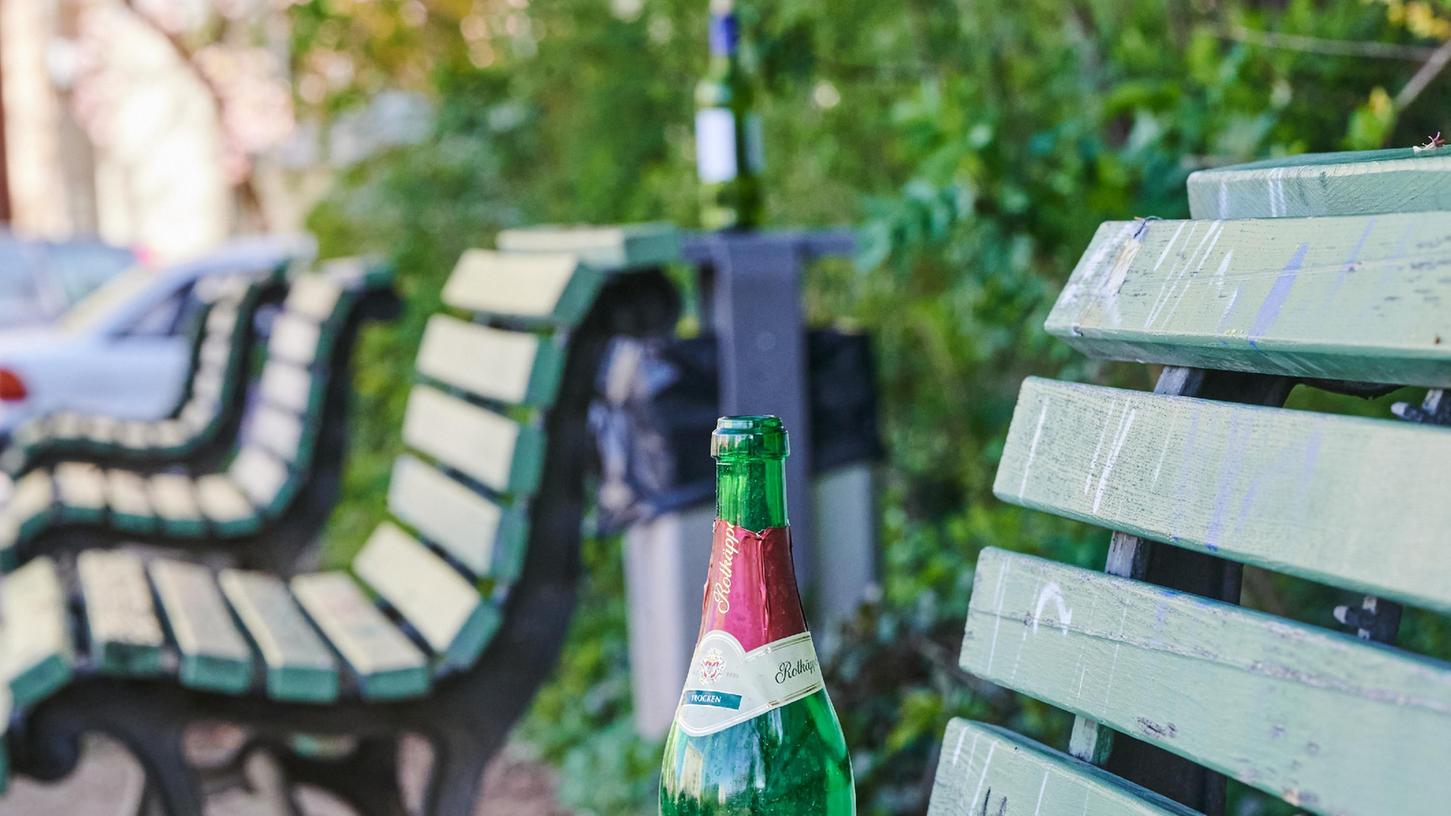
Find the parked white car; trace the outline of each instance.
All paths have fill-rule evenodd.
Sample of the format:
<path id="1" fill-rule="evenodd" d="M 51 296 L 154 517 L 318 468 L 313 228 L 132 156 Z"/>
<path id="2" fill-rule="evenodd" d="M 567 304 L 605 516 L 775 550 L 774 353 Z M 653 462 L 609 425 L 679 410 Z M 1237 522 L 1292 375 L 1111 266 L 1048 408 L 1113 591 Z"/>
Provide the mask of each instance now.
<path id="1" fill-rule="evenodd" d="M 186 378 L 189 350 L 185 329 L 199 305 L 195 290 L 203 281 L 224 276 L 260 273 L 286 262 L 300 263 L 311 259 L 315 246 L 310 238 L 291 236 L 239 240 L 201 258 L 159 269 L 138 266 L 116 276 L 76 304 L 51 325 L 0 331 L 0 437 L 7 437 L 20 422 L 33 415 L 65 409 L 136 419 L 159 418 L 175 406 Z"/>
<path id="2" fill-rule="evenodd" d="M 141 262 L 136 251 L 90 239 L 55 241 L 21 238 L 0 230 L 0 330 L 51 322 L 108 280 Z"/>

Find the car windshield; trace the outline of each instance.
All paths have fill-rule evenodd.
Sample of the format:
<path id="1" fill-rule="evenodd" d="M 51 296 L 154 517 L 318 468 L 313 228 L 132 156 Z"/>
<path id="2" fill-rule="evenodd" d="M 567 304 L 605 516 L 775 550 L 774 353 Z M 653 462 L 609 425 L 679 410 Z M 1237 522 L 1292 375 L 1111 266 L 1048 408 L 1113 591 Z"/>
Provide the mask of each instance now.
<path id="1" fill-rule="evenodd" d="M 143 265 L 138 265 L 114 277 L 82 299 L 60 317 L 58 324 L 64 331 L 81 332 L 101 322 L 109 315 L 126 303 L 135 295 L 145 289 L 156 277 L 156 271 Z"/>
<path id="2" fill-rule="evenodd" d="M 48 271 L 67 307 L 75 304 L 108 280 L 137 263 L 134 254 L 127 250 L 98 243 L 51 243 L 46 254 Z"/>

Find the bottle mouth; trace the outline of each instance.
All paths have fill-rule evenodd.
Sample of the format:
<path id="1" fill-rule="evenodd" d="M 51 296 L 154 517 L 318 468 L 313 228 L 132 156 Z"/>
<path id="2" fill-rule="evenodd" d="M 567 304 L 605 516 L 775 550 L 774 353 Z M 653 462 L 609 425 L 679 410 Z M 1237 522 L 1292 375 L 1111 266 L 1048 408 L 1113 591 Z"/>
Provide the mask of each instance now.
<path id="1" fill-rule="evenodd" d="M 711 455 L 718 459 L 763 458 L 768 459 L 785 459 L 789 454 L 788 435 L 779 417 L 768 415 L 752 416 L 729 416 L 719 418 L 711 439 Z"/>

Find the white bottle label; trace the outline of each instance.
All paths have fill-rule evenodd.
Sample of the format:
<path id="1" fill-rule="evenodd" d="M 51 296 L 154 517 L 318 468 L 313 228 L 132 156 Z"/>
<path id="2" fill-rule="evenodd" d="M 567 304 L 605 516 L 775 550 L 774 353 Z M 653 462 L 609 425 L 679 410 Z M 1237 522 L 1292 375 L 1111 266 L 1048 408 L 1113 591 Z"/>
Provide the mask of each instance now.
<path id="1" fill-rule="evenodd" d="M 721 731 L 801 699 L 823 688 L 822 676 L 810 632 L 805 632 L 778 640 L 747 652 L 735 637 L 725 631 L 713 630 L 702 637 L 696 648 L 676 717 L 680 729 L 690 736 L 703 736 Z"/>
<path id="2" fill-rule="evenodd" d="M 739 165 L 734 114 L 728 108 L 705 108 L 696 113 L 696 142 L 698 175 L 704 183 L 721 183 L 737 178 Z"/>

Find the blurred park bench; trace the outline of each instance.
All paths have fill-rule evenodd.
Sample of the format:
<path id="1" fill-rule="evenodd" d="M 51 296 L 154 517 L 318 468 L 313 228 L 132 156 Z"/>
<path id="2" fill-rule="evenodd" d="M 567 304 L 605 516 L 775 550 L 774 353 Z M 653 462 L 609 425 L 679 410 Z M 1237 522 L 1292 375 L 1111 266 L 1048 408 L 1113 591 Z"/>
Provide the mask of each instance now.
<path id="1" fill-rule="evenodd" d="M 60 461 L 22 473 L 0 514 L 0 564 L 13 566 L 35 555 L 127 542 L 136 535 L 175 546 L 230 539 L 248 563 L 272 564 L 298 556 L 315 534 L 335 500 L 345 434 L 346 402 L 350 391 L 349 362 L 360 322 L 395 310 L 391 269 L 371 262 L 336 261 L 291 283 L 272 328 L 257 389 L 257 401 L 239 435 L 218 437 L 212 422 L 226 412 L 240 412 L 246 393 L 245 331 L 226 333 L 199 349 L 192 393 L 197 397 L 193 414 L 152 422 L 123 423 L 64 413 L 43 421 L 41 432 L 27 441 L 32 449 L 52 447 L 53 441 L 87 439 L 84 460 Z M 204 441 L 217 444 L 225 453 L 208 455 Z"/>
<path id="2" fill-rule="evenodd" d="M 1030 378 L 1022 388 L 994 488 L 1003 500 L 1113 529 L 1105 575 L 998 548 L 983 551 L 977 565 L 961 659 L 963 669 L 1077 715 L 1067 754 L 992 725 L 956 720 L 947 729 L 930 810 L 933 816 L 976 814 L 1219 814 L 1225 810 L 1227 776 L 1313 814 L 1443 814 L 1450 799 L 1451 665 L 1393 646 L 1404 610 L 1451 611 L 1451 565 L 1443 541 L 1451 520 L 1445 489 L 1451 475 L 1451 411 L 1441 390 L 1451 385 L 1451 152 L 1408 150 L 1298 157 L 1198 173 L 1189 179 L 1191 220 L 1108 223 L 1101 227 L 1057 301 L 1046 328 L 1086 355 L 1165 366 L 1153 394 Z M 1346 603 L 1270 614 L 1239 606 L 1245 566 L 1314 582 Z M 1422 405 L 1397 404 L 1399 421 L 1281 408 L 1296 385 L 1357 396 L 1379 396 L 1406 385 L 1427 389 Z"/>
<path id="3" fill-rule="evenodd" d="M 245 382 L 258 312 L 264 303 L 282 295 L 287 265 L 265 271 L 259 278 L 228 278 L 199 293 L 203 305 L 189 334 L 189 371 L 176 407 L 159 420 L 120 420 L 111 416 L 66 410 L 52 412 L 29 419 L 15 430 L 0 457 L 0 468 L 12 481 L 37 468 L 48 467 L 67 460 L 152 467 L 225 455 L 241 420 L 243 402 L 237 395 Z"/>
<path id="4" fill-rule="evenodd" d="M 274 756 L 290 790 L 305 783 L 326 789 L 366 814 L 404 812 L 396 765 L 399 736 L 420 733 L 433 747 L 434 765 L 425 796 L 427 813 L 471 814 L 483 768 L 552 666 L 572 611 L 585 502 L 582 458 L 591 448 L 586 417 L 599 366 L 611 337 L 659 332 L 675 321 L 679 299 L 660 267 L 676 258 L 676 238 L 667 231 L 642 251 L 620 253 L 621 245 L 575 246 L 565 253 L 468 252 L 442 292 L 446 310 L 429 320 L 401 435 L 409 451 L 397 460 L 386 501 L 392 518 L 374 531 L 348 570 L 287 575 L 287 570 L 222 569 L 129 549 L 82 548 L 73 564 L 30 547 L 0 593 L 0 651 L 15 713 L 8 742 L 18 771 L 42 779 L 59 779 L 74 769 L 85 732 L 111 733 L 136 754 L 147 774 L 146 802 L 176 816 L 200 813 L 205 792 L 240 777 L 240 766 L 260 751 Z M 295 283 L 271 339 L 261 388 L 288 398 L 263 409 L 311 405 L 330 389 L 320 368 L 296 366 L 344 343 L 323 324 L 348 294 Z M 252 738 L 228 763 L 194 768 L 182 748 L 183 730 L 198 721 L 229 721 L 247 729 Z M 261 431 L 249 421 L 248 440 L 237 456 L 275 457 L 326 443 L 301 433 Z M 279 476 L 261 482 L 266 497 L 287 489 Z M 295 375 L 277 375 L 284 359 Z"/>

